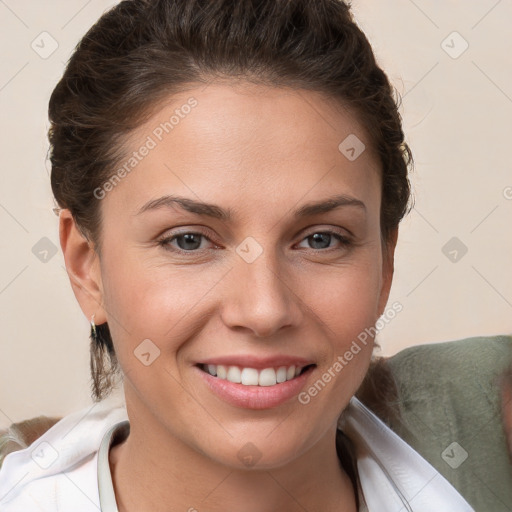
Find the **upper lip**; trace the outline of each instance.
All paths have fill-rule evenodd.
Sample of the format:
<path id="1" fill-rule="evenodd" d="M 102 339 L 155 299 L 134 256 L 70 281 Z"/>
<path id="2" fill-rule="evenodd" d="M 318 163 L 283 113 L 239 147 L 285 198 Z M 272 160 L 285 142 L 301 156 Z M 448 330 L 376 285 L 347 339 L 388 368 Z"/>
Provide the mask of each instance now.
<path id="1" fill-rule="evenodd" d="M 231 366 L 237 366 L 245 368 L 252 368 L 260 370 L 267 368 L 277 368 L 281 366 L 285 366 L 288 367 L 293 365 L 297 367 L 302 367 L 314 364 L 313 361 L 301 357 L 286 355 L 278 355 L 271 357 L 260 357 L 252 355 L 229 355 L 227 356 L 222 356 L 209 358 L 196 363 L 200 365 L 205 364 Z"/>

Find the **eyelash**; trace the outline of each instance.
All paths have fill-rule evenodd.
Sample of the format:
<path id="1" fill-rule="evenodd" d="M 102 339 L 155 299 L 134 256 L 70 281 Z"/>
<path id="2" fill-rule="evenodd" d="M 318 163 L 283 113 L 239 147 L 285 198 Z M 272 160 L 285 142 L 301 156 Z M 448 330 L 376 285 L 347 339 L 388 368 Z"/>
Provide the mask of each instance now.
<path id="1" fill-rule="evenodd" d="M 170 236 L 162 237 L 157 240 L 159 246 L 168 251 L 184 254 L 200 253 L 200 249 L 192 250 L 185 250 L 173 247 L 169 244 L 180 237 L 187 235 L 198 235 L 213 243 L 211 239 L 205 233 L 190 231 L 186 231 Z M 323 231 L 316 231 L 308 235 L 301 240 L 301 242 L 311 237 L 316 234 L 325 234 L 330 235 L 337 239 L 341 244 L 343 249 L 349 248 L 353 243 L 350 239 L 336 231 L 328 230 Z M 328 252 L 336 249 L 330 248 L 325 249 L 312 249 L 310 250 L 321 252 Z"/>

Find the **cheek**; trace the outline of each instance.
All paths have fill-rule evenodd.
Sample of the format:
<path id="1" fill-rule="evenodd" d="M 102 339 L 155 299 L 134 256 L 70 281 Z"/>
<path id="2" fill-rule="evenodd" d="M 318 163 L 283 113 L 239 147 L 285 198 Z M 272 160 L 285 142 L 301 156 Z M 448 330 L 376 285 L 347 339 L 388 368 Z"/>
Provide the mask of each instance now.
<path id="1" fill-rule="evenodd" d="M 340 412 L 344 409 L 361 384 L 367 372 L 373 350 L 373 328 L 378 316 L 378 300 L 380 289 L 381 276 L 377 262 L 370 265 L 368 260 L 366 264 L 356 265 L 332 273 L 333 279 L 324 279 L 315 292 L 308 291 L 309 302 L 314 308 L 315 316 L 320 319 L 317 323 L 322 331 L 319 335 L 327 340 L 318 369 L 318 374 L 298 396 L 299 402 L 312 417 L 320 415 L 330 422 L 335 421 Z"/>
<path id="2" fill-rule="evenodd" d="M 322 280 L 316 280 L 318 286 L 305 286 L 305 294 L 311 304 L 315 304 L 316 312 L 324 321 L 333 333 L 346 334 L 340 338 L 340 343 L 357 334 L 369 326 L 374 324 L 378 317 L 379 300 L 382 283 L 381 265 L 377 258 L 369 256 L 349 266 L 330 271 Z"/>
<path id="3" fill-rule="evenodd" d="M 321 319 L 322 332 L 329 341 L 329 348 L 326 360 L 322 362 L 324 370 L 329 372 L 331 377 L 326 375 L 326 379 L 333 380 L 334 388 L 341 386 L 345 390 L 340 396 L 345 395 L 349 388 L 354 393 L 365 375 L 373 352 L 374 327 L 378 317 L 379 300 L 382 281 L 379 261 L 371 263 L 356 265 L 333 274 L 333 278 L 324 280 L 314 293 L 309 292 L 309 302 L 314 309 L 317 317 Z"/>
<path id="4" fill-rule="evenodd" d="M 138 367 L 139 361 L 133 357 L 142 341 L 151 347 L 146 340 L 150 340 L 161 352 L 174 352 L 189 338 L 193 336 L 204 318 L 208 316 L 205 312 L 206 305 L 205 294 L 212 289 L 226 271 L 200 271 L 192 265 L 178 267 L 169 265 L 152 266 L 141 259 L 126 257 L 119 261 L 105 257 L 103 286 L 105 307 L 107 311 L 109 325 L 119 361 L 125 372 L 134 366 Z"/>

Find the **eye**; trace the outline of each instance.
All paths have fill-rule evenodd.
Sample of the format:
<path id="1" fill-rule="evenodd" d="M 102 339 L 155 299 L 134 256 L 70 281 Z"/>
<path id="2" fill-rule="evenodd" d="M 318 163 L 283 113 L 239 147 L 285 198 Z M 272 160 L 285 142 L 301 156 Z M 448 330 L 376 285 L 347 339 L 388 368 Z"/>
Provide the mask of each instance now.
<path id="1" fill-rule="evenodd" d="M 165 250 L 184 253 L 193 253 L 208 248 L 201 242 L 205 241 L 213 243 L 209 237 L 203 233 L 199 232 L 183 232 L 170 236 L 166 236 L 161 238 L 157 241 L 159 246 L 163 247 Z M 328 230 L 313 233 L 304 238 L 302 242 L 306 241 L 314 246 L 310 248 L 317 250 L 330 249 L 337 250 L 330 243 L 336 239 L 343 250 L 351 245 L 350 239 L 343 235 L 335 231 Z"/>
<path id="2" fill-rule="evenodd" d="M 313 244 L 313 249 L 319 250 L 327 248 L 327 249 L 332 248 L 329 243 L 334 239 L 338 240 L 343 249 L 347 247 L 351 244 L 351 241 L 346 237 L 335 231 L 322 231 L 320 232 L 316 232 L 310 235 L 303 239 L 303 241 L 308 241 Z"/>
<path id="3" fill-rule="evenodd" d="M 194 232 L 183 232 L 172 236 L 159 239 L 158 244 L 167 250 L 181 252 L 197 252 L 198 249 L 204 249 L 201 243 L 202 238 L 211 242 L 211 241 L 207 236 L 202 233 Z M 177 246 L 173 246 L 173 242 L 176 242 Z"/>

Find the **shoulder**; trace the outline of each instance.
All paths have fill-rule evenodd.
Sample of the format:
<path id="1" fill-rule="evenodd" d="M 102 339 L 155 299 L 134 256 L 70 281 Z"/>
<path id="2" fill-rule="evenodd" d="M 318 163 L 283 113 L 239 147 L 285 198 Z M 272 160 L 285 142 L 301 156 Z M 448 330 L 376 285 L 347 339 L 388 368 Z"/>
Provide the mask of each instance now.
<path id="1" fill-rule="evenodd" d="M 46 511 L 69 510 L 80 512 L 99 509 L 97 482 L 97 454 L 102 438 L 112 425 L 126 419 L 126 410 L 122 407 L 113 407 L 98 403 L 64 417 L 26 447 L 7 454 L 0 469 L 0 509 L 4 512 L 20 512 L 33 509 Z"/>
<path id="2" fill-rule="evenodd" d="M 408 348 L 387 359 L 399 388 L 399 402 L 403 424 L 391 423 L 391 427 L 424 457 L 477 507 L 499 509 L 501 503 L 509 503 L 512 499 L 512 465 L 507 453 L 507 448 L 502 418 L 500 385 L 502 377 L 512 362 L 512 335 L 476 337 L 439 343 L 427 344 Z"/>
<path id="3" fill-rule="evenodd" d="M 416 512 L 430 512 L 434 509 L 438 512 L 473 512 L 474 510 L 460 493 L 425 459 L 386 425 L 383 421 L 354 396 L 341 416 L 338 426 L 350 438 L 355 448 L 359 480 L 364 501 L 369 510 L 409 510 L 412 504 Z"/>
<path id="4" fill-rule="evenodd" d="M 501 405 L 499 385 L 501 377 L 512 362 L 512 336 L 492 336 L 490 337 L 476 337 L 440 343 L 426 344 L 408 348 L 391 357 L 387 360 L 399 388 L 401 411 L 409 420 L 409 427 L 415 432 L 420 425 L 414 424 L 414 419 L 428 422 L 428 429 L 435 431 L 435 438 L 442 432 L 452 437 L 466 432 L 470 435 L 474 435 L 488 424 L 490 416 L 495 416 L 497 425 L 501 428 L 500 420 Z M 423 433 L 418 433 L 418 439 L 424 438 Z"/>
<path id="5" fill-rule="evenodd" d="M 41 416 L 11 424 L 8 429 L 0 431 L 0 468 L 6 455 L 12 452 L 25 448 L 31 444 L 48 430 L 62 418 L 52 417 Z"/>
<path id="6" fill-rule="evenodd" d="M 388 362 L 391 366 L 395 375 L 402 378 L 406 376 L 409 380 L 412 375 L 410 371 L 419 372 L 418 377 L 431 376 L 436 376 L 440 378 L 440 382 L 448 380 L 455 372 L 465 374 L 469 373 L 474 374 L 476 368 L 479 381 L 493 376 L 506 368 L 512 360 L 512 335 L 498 335 L 496 336 L 482 336 L 443 342 L 424 344 L 407 348 L 388 358 Z M 434 384 L 436 380 L 428 379 Z"/>

